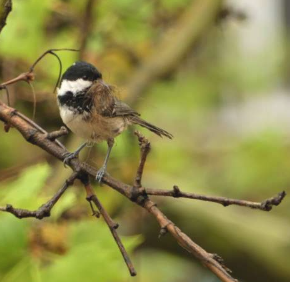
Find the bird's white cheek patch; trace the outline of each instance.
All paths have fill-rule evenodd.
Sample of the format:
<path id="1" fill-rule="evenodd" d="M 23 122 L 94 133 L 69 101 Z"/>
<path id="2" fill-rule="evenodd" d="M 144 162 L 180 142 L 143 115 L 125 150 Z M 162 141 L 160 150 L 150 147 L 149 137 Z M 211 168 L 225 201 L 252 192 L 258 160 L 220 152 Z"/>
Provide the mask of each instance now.
<path id="1" fill-rule="evenodd" d="M 91 81 L 87 81 L 80 78 L 75 81 L 63 80 L 61 84 L 60 88 L 58 88 L 58 95 L 60 96 L 64 95 L 69 91 L 75 94 L 91 86 L 92 84 L 92 82 Z"/>

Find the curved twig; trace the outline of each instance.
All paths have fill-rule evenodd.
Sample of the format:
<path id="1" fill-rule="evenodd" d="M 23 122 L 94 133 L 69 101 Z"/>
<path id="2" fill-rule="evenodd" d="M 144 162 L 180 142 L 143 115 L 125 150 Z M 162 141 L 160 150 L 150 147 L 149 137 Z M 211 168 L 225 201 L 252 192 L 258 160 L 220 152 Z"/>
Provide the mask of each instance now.
<path id="1" fill-rule="evenodd" d="M 51 54 L 57 57 L 59 57 L 54 53 L 52 52 L 61 51 L 79 51 L 78 49 L 68 48 L 52 48 L 54 49 L 50 49 L 46 51 L 34 62 L 30 68 L 29 72 L 31 73 L 33 72 L 35 67 L 41 59 L 42 60 L 47 54 Z"/>

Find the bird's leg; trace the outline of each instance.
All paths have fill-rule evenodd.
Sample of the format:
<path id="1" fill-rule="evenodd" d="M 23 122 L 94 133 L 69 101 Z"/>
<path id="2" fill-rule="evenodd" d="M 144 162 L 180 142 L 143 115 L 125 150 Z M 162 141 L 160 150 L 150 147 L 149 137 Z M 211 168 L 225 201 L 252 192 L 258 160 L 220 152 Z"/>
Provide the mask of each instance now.
<path id="1" fill-rule="evenodd" d="M 100 183 L 106 171 L 107 165 L 112 148 L 114 144 L 114 139 L 109 139 L 107 140 L 108 148 L 107 153 L 103 164 L 101 168 L 98 171 L 96 176 L 96 180 Z"/>
<path id="2" fill-rule="evenodd" d="M 76 151 L 72 153 L 66 153 L 64 157 L 65 157 L 63 161 L 65 168 L 66 166 L 69 162 L 72 159 L 77 157 L 80 152 L 87 144 L 87 142 L 86 142 L 84 143 L 79 147 L 78 147 Z"/>

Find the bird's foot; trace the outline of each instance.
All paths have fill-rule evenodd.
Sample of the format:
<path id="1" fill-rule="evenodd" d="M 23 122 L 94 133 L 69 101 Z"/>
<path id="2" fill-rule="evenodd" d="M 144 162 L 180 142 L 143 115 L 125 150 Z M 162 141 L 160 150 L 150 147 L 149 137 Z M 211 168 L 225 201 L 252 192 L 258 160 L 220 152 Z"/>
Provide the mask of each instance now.
<path id="1" fill-rule="evenodd" d="M 97 182 L 101 183 L 103 177 L 106 171 L 106 167 L 104 166 L 102 166 L 98 171 L 96 175 L 96 178 L 95 178 Z"/>
<path id="2" fill-rule="evenodd" d="M 76 158 L 78 157 L 78 153 L 76 152 L 72 152 L 74 153 L 67 153 L 63 156 L 65 157 L 63 161 L 64 167 L 66 167 L 72 159 Z"/>

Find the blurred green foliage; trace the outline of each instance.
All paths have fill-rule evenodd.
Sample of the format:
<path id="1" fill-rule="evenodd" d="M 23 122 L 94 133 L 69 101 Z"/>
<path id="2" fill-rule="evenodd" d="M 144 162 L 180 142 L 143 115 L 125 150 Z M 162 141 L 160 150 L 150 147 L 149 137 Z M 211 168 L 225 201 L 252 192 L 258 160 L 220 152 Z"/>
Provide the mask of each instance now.
<path id="1" fill-rule="evenodd" d="M 79 281 L 82 279 L 96 279 L 100 281 L 111 281 L 127 277 L 128 273 L 123 264 L 121 255 L 112 237 L 108 233 L 108 229 L 105 223 L 92 220 L 85 220 L 78 222 L 59 222 L 52 227 L 57 230 L 50 235 L 50 230 L 44 225 L 42 230 L 46 231 L 46 240 L 56 244 L 65 237 L 66 247 L 66 255 L 61 255 L 54 254 L 48 250 L 38 253 L 33 241 L 32 237 L 41 240 L 40 230 L 34 230 L 34 220 L 30 219 L 21 221 L 8 214 L 1 213 L 0 218 L 0 280 L 4 282 L 21 281 L 53 281 L 57 280 L 68 281 Z M 35 209 L 39 206 L 38 201 L 44 201 L 43 197 L 37 196 L 49 175 L 50 170 L 47 165 L 37 165 L 25 170 L 17 180 L 5 184 L 5 188 L 1 187 L 1 204 L 12 202 L 18 207 L 31 209 Z M 126 249 L 130 252 L 135 247 L 141 243 L 142 239 L 140 236 L 123 237 L 123 239 Z M 66 194 L 58 205 L 58 210 L 62 208 L 62 212 L 69 207 L 71 208 L 74 201 L 70 194 Z M 61 237 L 53 240 L 50 236 L 55 235 Z M 118 272 L 110 271 L 118 268 Z M 47 265 L 52 260 L 53 264 Z"/>
<path id="2" fill-rule="evenodd" d="M 173 141 L 162 139 L 140 129 L 151 140 L 152 148 L 145 170 L 143 184 L 147 187 L 168 189 L 177 183 L 183 191 L 260 201 L 283 190 L 289 191 L 289 124 L 282 113 L 283 109 L 277 108 L 274 123 L 271 115 L 263 114 L 268 109 L 267 104 L 281 89 L 281 82 L 285 75 L 283 49 L 279 40 L 273 40 L 255 57 L 249 57 L 238 43 L 238 28 L 247 29 L 247 23 L 223 23 L 219 25 L 213 20 L 212 24 L 192 47 L 172 72 L 151 85 L 137 100 L 138 110 L 144 118 L 174 134 Z M 130 278 L 118 249 L 102 219 L 91 218 L 82 188 L 76 185 L 66 192 L 54 209 L 50 218 L 40 221 L 33 219 L 18 220 L 9 214 L 0 213 L 0 282 L 45 281 L 137 281 L 212 282 L 218 280 L 178 246 L 169 235 L 158 241 L 158 226 L 151 217 L 108 187 L 96 187 L 97 194 L 108 211 L 120 225 L 120 233 L 128 250 L 134 254 L 132 259 L 138 272 L 137 278 Z M 282 205 L 268 213 L 231 206 L 226 208 L 212 203 L 204 203 L 181 199 L 159 199 L 155 201 L 177 225 L 206 250 L 222 255 L 226 263 L 242 281 L 271 281 L 288 282 L 290 278 L 289 266 L 290 254 L 289 200 L 286 198 Z M 65 69 L 80 57 L 94 64 L 103 72 L 106 81 L 120 87 L 119 97 L 126 98 L 126 88 L 133 75 L 154 51 L 157 44 L 178 21 L 193 1 L 185 0 L 156 0 L 152 1 L 115 0 L 111 1 L 96 1 L 92 13 L 94 17 L 84 50 L 79 53 L 59 52 Z M 83 32 L 81 28 L 87 1 L 65 0 L 42 1 L 32 0 L 14 0 L 12 12 L 0 36 L 0 67 L 1 81 L 5 81 L 28 69 L 37 57 L 49 48 L 78 48 Z M 62 184 L 70 172 L 38 148 L 29 144 L 12 128 L 9 133 L 0 132 L 0 146 L 2 151 L 0 159 L 0 206 L 8 203 L 20 208 L 35 209 L 47 200 Z M 55 98 L 52 91 L 58 72 L 57 60 L 48 56 L 37 66 L 34 86 L 37 94 L 36 122 L 48 130 L 57 129 L 61 124 Z M 131 129 L 117 139 L 108 168 L 110 175 L 131 184 L 138 164 L 139 148 Z M 9 87 L 12 105 L 31 117 L 33 107 L 31 89 L 22 83 Z M 81 154 L 81 158 L 97 166 L 102 163 L 106 145 L 101 144 Z M 80 141 L 71 135 L 62 140 L 72 151 Z"/>

